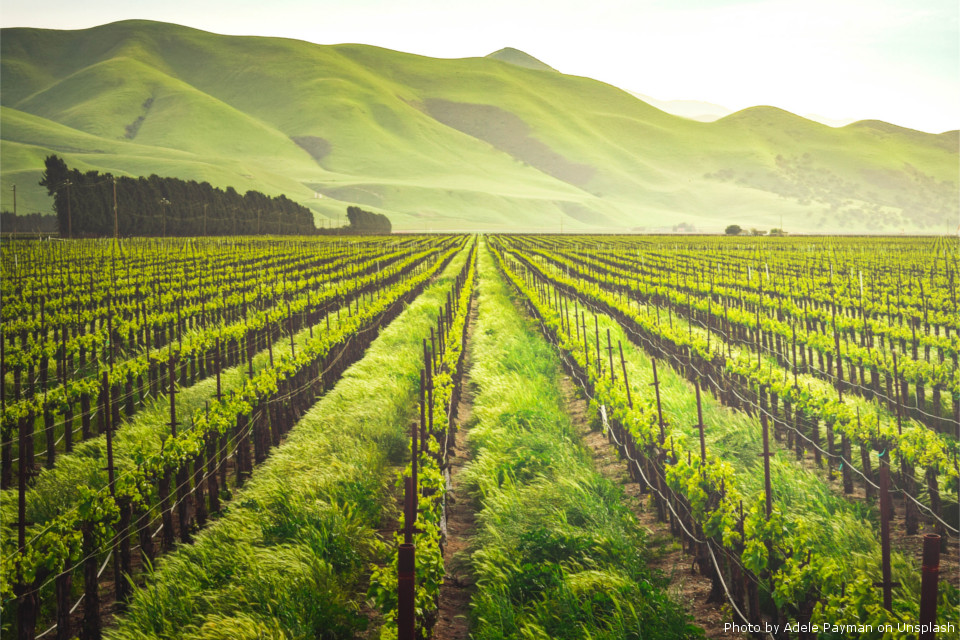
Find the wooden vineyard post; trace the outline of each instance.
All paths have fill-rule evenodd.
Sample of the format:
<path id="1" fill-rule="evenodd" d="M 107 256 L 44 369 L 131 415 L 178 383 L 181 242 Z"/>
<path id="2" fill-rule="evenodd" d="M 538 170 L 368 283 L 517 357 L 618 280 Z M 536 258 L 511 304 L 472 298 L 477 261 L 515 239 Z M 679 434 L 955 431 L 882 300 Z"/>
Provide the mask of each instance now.
<path id="1" fill-rule="evenodd" d="M 56 576 L 55 583 L 56 611 L 56 640 L 69 640 L 73 637 L 70 610 L 70 605 L 72 581 L 73 575 L 71 561 L 65 560 L 60 573 Z"/>
<path id="2" fill-rule="evenodd" d="M 833 306 L 833 326 L 836 356 L 836 365 L 837 389 L 840 400 L 842 403 L 842 394 L 844 387 L 844 383 L 842 361 L 840 347 L 840 336 L 836 324 L 836 303 Z"/>
<path id="3" fill-rule="evenodd" d="M 607 328 L 608 351 L 609 365 L 610 371 L 611 383 L 615 383 L 615 369 L 613 364 L 612 351 L 613 353 L 612 344 L 610 330 L 611 329 Z"/>
<path id="4" fill-rule="evenodd" d="M 194 466 L 193 482 L 194 490 L 194 496 L 195 516 L 198 528 L 202 528 L 206 524 L 207 516 L 207 510 L 205 494 L 205 478 L 206 458 L 205 458 L 207 447 L 201 446 L 193 462 Z M 187 463 L 187 470 L 189 474 L 189 463 Z"/>
<path id="5" fill-rule="evenodd" d="M 882 581 L 874 586 L 880 586 L 883 590 L 883 607 L 892 612 L 892 588 L 900 584 L 892 582 L 891 571 L 890 540 L 891 501 L 889 491 L 890 482 L 889 477 L 889 467 L 888 454 L 880 457 L 880 505 L 881 515 L 880 519 L 881 529 L 881 545 Z"/>
<path id="6" fill-rule="evenodd" d="M 942 522 L 943 514 L 941 497 L 939 488 L 938 475 L 938 470 L 935 464 L 927 467 L 926 473 L 927 487 L 927 491 L 930 503 L 930 508 L 935 517 L 935 521 L 934 525 L 941 540 L 942 550 L 946 550 L 947 536 L 946 528 Z"/>
<path id="7" fill-rule="evenodd" d="M 10 486 L 12 479 L 12 435 L 6 428 L 0 432 L 0 467 L 0 489 L 5 489 Z M 6 387 L 5 383 L 6 377 L 5 348 L 6 337 L 4 328 L 0 325 L 0 415 L 4 415 L 6 407 Z"/>
<path id="8" fill-rule="evenodd" d="M 835 434 L 832 425 L 827 424 L 825 429 L 827 438 L 827 476 L 831 481 L 834 477 L 834 472 Z"/>
<path id="9" fill-rule="evenodd" d="M 913 474 L 914 469 L 901 455 L 901 472 L 904 494 L 905 528 L 907 535 L 915 535 L 918 531 L 918 517 L 917 508 L 911 498 L 916 490 Z M 898 434 L 902 436 L 902 408 L 900 392 L 901 388 L 898 382 L 898 369 L 897 352 L 893 350 L 893 368 L 895 403 L 898 430 Z"/>
<path id="10" fill-rule="evenodd" d="M 14 590 L 17 597 L 18 627 L 18 640 L 33 640 L 35 629 L 38 599 L 30 584 L 24 582 L 22 573 L 18 572 L 17 581 Z M 18 431 L 19 458 L 18 469 L 18 517 L 17 521 L 18 537 L 18 552 L 22 557 L 26 552 L 26 481 L 31 469 L 24 464 L 27 448 L 30 444 L 23 428 L 23 420 Z"/>
<path id="11" fill-rule="evenodd" d="M 876 491 L 872 483 L 872 470 L 870 458 L 870 448 L 862 442 L 860 446 L 861 456 L 861 461 L 863 469 L 865 494 L 868 500 L 876 495 Z M 859 432 L 861 425 L 861 419 L 859 407 L 857 409 L 857 423 Z"/>
<path id="12" fill-rule="evenodd" d="M 597 314 L 594 314 L 595 326 L 595 335 L 596 357 L 596 369 L 598 377 L 602 376 L 601 363 L 601 355 L 599 337 L 598 317 Z"/>
<path id="13" fill-rule="evenodd" d="M 627 373 L 623 351 L 622 347 L 622 343 L 618 339 L 618 345 L 621 362 L 623 376 L 624 380 L 624 384 L 627 396 L 628 404 L 631 409 L 633 409 L 633 405 Z"/>
<path id="14" fill-rule="evenodd" d="M 586 325 L 585 323 L 586 313 L 587 312 L 583 311 L 581 321 L 582 319 L 583 337 L 585 360 L 585 369 L 588 373 L 590 364 L 589 359 L 589 344 L 587 336 Z"/>
<path id="15" fill-rule="evenodd" d="M 174 538 L 172 507 L 170 503 L 170 490 L 171 474 L 170 470 L 164 470 L 158 486 L 158 494 L 162 517 L 162 548 L 167 551 L 173 548 Z M 171 435 L 175 437 L 177 432 L 177 426 L 175 396 L 175 367 L 174 358 L 171 351 L 168 363 L 169 378 L 170 418 Z"/>
<path id="16" fill-rule="evenodd" d="M 940 536 L 935 534 L 926 534 L 923 541 L 920 611 L 920 617 L 919 621 L 921 628 L 918 640 L 934 640 L 936 636 L 932 629 L 936 620 L 938 592 L 939 561 L 941 541 Z"/>
<path id="17" fill-rule="evenodd" d="M 844 494 L 853 494 L 853 480 L 850 460 L 852 456 L 851 444 L 849 438 L 846 434 L 841 434 L 841 453 L 842 457 L 841 466 L 841 472 Z"/>
<path id="18" fill-rule="evenodd" d="M 797 353 L 796 338 L 796 329 L 795 324 L 791 321 L 792 341 L 792 368 L 794 380 L 794 387 L 797 388 L 798 386 Z"/>
<path id="19" fill-rule="evenodd" d="M 655 389 L 655 394 L 657 407 L 659 431 L 660 431 L 660 445 L 662 446 L 665 439 L 665 423 L 663 419 L 662 409 L 657 368 L 657 360 L 653 357 L 652 364 L 653 376 L 654 380 L 651 384 Z"/>
<path id="20" fill-rule="evenodd" d="M 701 468 L 702 472 L 705 472 L 706 457 L 704 425 L 703 420 L 701 398 L 701 390 L 699 381 L 698 379 L 695 383 L 698 422 L 697 427 L 699 432 L 699 436 L 701 456 Z"/>
<path id="21" fill-rule="evenodd" d="M 245 340 L 245 344 L 247 353 L 248 367 L 248 378 L 252 379 L 254 375 L 253 359 L 256 347 L 252 330 L 248 329 Z"/>
<path id="22" fill-rule="evenodd" d="M 579 343 L 580 339 L 580 313 L 577 299 L 575 296 L 574 301 L 575 305 L 574 322 L 574 327 L 575 329 L 577 342 Z"/>
<path id="23" fill-rule="evenodd" d="M 99 640 L 101 636 L 99 587 L 98 581 L 97 548 L 93 523 L 85 522 L 81 525 L 82 539 L 82 553 L 84 557 L 84 585 L 83 616 L 80 634 L 80 640 Z"/>
<path id="24" fill-rule="evenodd" d="M 419 394 L 420 416 L 419 425 L 413 425 L 412 430 L 411 455 L 412 453 L 411 468 L 411 473 L 414 489 L 418 488 L 419 445 L 418 439 L 422 434 L 426 424 L 426 390 L 425 390 L 427 375 L 425 369 L 421 369 L 420 388 Z M 415 510 L 418 502 L 416 492 L 414 492 L 414 508 Z"/>
<path id="25" fill-rule="evenodd" d="M 222 366 L 221 361 L 221 341 L 219 336 L 216 341 L 215 354 L 216 387 L 216 398 L 219 403 L 222 398 L 221 373 Z"/>
<path id="26" fill-rule="evenodd" d="M 658 465 L 662 468 L 664 457 L 665 428 L 666 424 L 663 417 L 658 375 L 656 366 L 657 362 L 655 358 L 652 361 L 653 376 L 654 380 L 650 385 L 654 386 L 657 405 L 658 422 L 660 431 L 657 464 L 653 466 L 655 467 L 655 486 L 661 496 L 663 495 L 663 485 L 660 471 L 657 467 Z M 667 520 L 666 507 L 662 498 L 656 500 L 658 520 L 664 522 Z"/>
<path id="27" fill-rule="evenodd" d="M 398 640 L 415 640 L 416 619 L 415 614 L 415 547 L 413 543 L 400 543 L 398 551 L 398 610 L 397 614 Z"/>
<path id="28" fill-rule="evenodd" d="M 126 600 L 129 595 L 129 588 L 124 574 L 130 572 L 129 543 L 127 536 L 130 508 L 126 501 L 117 500 L 115 490 L 115 470 L 113 448 L 113 433 L 115 426 L 111 409 L 112 400 L 108 375 L 104 370 L 101 383 L 104 390 L 105 400 L 107 458 L 108 487 L 111 495 L 120 508 L 121 518 L 117 528 L 117 532 L 113 546 L 113 559 L 115 594 L 117 600 L 122 602 Z"/>
<path id="29" fill-rule="evenodd" d="M 46 390 L 44 394 L 43 402 L 44 406 L 43 411 L 44 427 L 44 431 L 46 447 L 46 468 L 52 468 L 55 464 L 56 453 L 55 424 L 55 420 L 52 410 L 47 405 L 47 401 Z"/>
<path id="30" fill-rule="evenodd" d="M 286 303 L 288 314 L 288 323 L 289 333 L 291 348 L 291 356 L 296 358 L 295 347 L 293 320 L 289 302 Z"/>
<path id="31" fill-rule="evenodd" d="M 763 456 L 764 472 L 765 510 L 765 515 L 768 521 L 772 514 L 772 491 L 769 460 L 771 455 L 769 447 L 769 433 L 767 417 L 765 413 L 761 411 L 760 415 L 762 428 L 763 453 L 759 455 Z"/>
<path id="32" fill-rule="evenodd" d="M 411 476 L 404 479 L 405 486 L 404 499 L 404 542 L 399 545 L 398 554 L 398 608 L 397 612 L 398 640 L 415 640 L 416 619 L 415 612 L 415 544 L 412 536 L 416 531 L 415 524 L 418 508 L 418 467 L 419 449 L 418 436 L 420 431 L 426 427 L 427 397 L 425 388 L 428 378 L 427 368 L 430 362 L 426 352 L 426 342 L 424 338 L 424 367 L 420 372 L 419 402 L 420 414 L 419 425 L 415 423 L 411 426 Z"/>

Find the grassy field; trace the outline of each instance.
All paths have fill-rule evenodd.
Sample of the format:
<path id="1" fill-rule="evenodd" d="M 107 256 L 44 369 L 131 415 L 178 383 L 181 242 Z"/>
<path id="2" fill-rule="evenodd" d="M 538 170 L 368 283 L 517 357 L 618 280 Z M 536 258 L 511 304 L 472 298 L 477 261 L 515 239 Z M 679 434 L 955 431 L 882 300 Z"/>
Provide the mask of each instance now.
<path id="1" fill-rule="evenodd" d="M 701 630 L 689 624 L 680 606 L 665 594 L 663 580 L 647 568 L 646 534 L 623 502 L 623 490 L 596 471 L 570 418 L 560 384 L 561 370 L 558 356 L 529 319 L 522 317 L 486 248 L 481 251 L 477 323 L 474 330 L 472 380 L 477 387 L 473 424 L 467 441 L 475 457 L 464 470 L 464 487 L 478 505 L 477 532 L 472 542 L 471 564 L 477 579 L 477 592 L 472 601 L 472 638 L 586 638 L 621 639 L 702 637 Z"/>
<path id="2" fill-rule="evenodd" d="M 50 210 L 50 199 L 37 184 L 44 155 L 58 153 L 80 168 L 134 175 L 154 173 L 288 196 L 313 208 L 319 220 L 334 220 L 352 202 L 390 215 L 397 230 L 596 230 L 657 229 L 684 222 L 715 232 L 730 223 L 767 228 L 783 223 L 793 231 L 945 231 L 955 223 L 958 161 L 956 134 L 930 135 L 877 122 L 859 122 L 837 130 L 767 106 L 748 109 L 710 124 L 667 115 L 613 86 L 539 67 L 519 51 L 484 58 L 434 59 L 363 45 L 324 46 L 286 39 L 222 36 L 169 24 L 128 20 L 83 31 L 4 29 L 2 36 L 2 206 L 8 208 L 15 183 L 20 211 Z"/>
<path id="3" fill-rule="evenodd" d="M 237 496 L 220 519 L 196 536 L 195 542 L 161 559 L 117 626 L 107 632 L 108 638 L 220 638 L 353 637 L 368 624 L 362 609 L 368 563 L 385 552 L 376 532 L 392 497 L 388 484 L 405 454 L 405 426 L 415 414 L 421 337 L 435 324 L 438 310 L 468 254 L 462 250 L 434 283 L 430 285 L 380 335 L 361 360 L 349 368 L 335 387 L 308 411 Z"/>

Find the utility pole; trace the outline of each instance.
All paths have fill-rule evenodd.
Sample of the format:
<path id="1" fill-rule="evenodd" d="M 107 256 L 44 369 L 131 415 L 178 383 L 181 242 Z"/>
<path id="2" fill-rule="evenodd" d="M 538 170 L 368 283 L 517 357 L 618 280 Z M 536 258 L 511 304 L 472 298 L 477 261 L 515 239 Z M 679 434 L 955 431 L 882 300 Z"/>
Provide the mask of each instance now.
<path id="1" fill-rule="evenodd" d="M 162 231 L 163 237 L 166 237 L 166 221 L 168 205 L 170 204 L 168 200 L 164 197 L 165 198 L 161 198 L 160 202 L 162 209 Z"/>
<path id="2" fill-rule="evenodd" d="M 113 179 L 113 188 L 114 210 L 114 231 L 115 239 L 118 239 L 118 209 L 117 204 L 116 181 L 116 176 Z"/>
<path id="3" fill-rule="evenodd" d="M 65 184 L 67 188 L 67 202 L 68 224 L 68 231 L 67 236 L 72 238 L 72 231 L 71 208 L 71 193 L 70 188 L 72 184 L 70 180 L 67 180 Z"/>
<path id="4" fill-rule="evenodd" d="M 15 217 L 17 212 L 16 201 L 16 186 L 14 183 L 13 188 L 13 211 Z"/>

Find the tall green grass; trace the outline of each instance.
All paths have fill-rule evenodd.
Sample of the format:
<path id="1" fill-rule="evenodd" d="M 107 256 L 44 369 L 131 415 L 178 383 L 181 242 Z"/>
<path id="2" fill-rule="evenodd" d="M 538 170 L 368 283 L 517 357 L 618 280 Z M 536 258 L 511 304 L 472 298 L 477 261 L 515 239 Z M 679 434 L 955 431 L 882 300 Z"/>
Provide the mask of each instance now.
<path id="1" fill-rule="evenodd" d="M 106 467 L 106 436 L 102 434 L 97 437 L 78 443 L 72 452 L 58 456 L 55 468 L 42 469 L 26 495 L 27 517 L 32 526 L 40 529 L 44 524 L 76 505 L 82 488 L 105 489 L 108 483 Z M 147 400 L 144 407 L 118 429 L 113 437 L 113 452 L 117 473 L 122 474 L 135 468 L 138 458 L 158 452 L 170 432 L 168 390 L 162 389 L 160 397 Z M 216 376 L 212 375 L 191 386 L 177 389 L 176 396 L 177 415 L 181 417 L 181 430 L 190 428 L 190 418 L 216 399 Z M 0 536 L 13 538 L 18 497 L 16 488 L 0 491 L 0 513 L 3 524 Z M 222 393 L 226 395 L 242 386 L 249 376 L 248 363 L 221 371 Z M 290 354 L 290 338 L 285 335 L 271 345 L 275 361 Z M 263 349 L 252 358 L 254 375 L 270 367 L 269 349 Z M 310 328 L 305 328 L 293 335 L 297 350 L 302 350 L 310 338 Z M 330 318 L 330 327 L 335 329 L 340 321 L 335 311 Z M 326 330 L 325 319 L 316 326 L 318 331 Z"/>
<path id="2" fill-rule="evenodd" d="M 497 638 L 696 638 L 701 632 L 688 622 L 680 607 L 666 596 L 661 579 L 646 568 L 645 535 L 622 501 L 622 491 L 595 471 L 568 416 L 560 387 L 558 358 L 528 320 L 520 316 L 487 252 L 481 251 L 479 315 L 474 334 L 472 380 L 478 387 L 469 442 L 475 460 L 463 471 L 463 486 L 480 508 L 471 561 L 479 585 L 472 604 L 473 639 L 482 640 Z"/>
<path id="3" fill-rule="evenodd" d="M 793 452 L 780 446 L 771 438 L 772 454 L 770 468 L 774 504 L 795 526 L 803 527 L 819 553 L 843 559 L 844 564 L 878 581 L 882 580 L 879 536 L 879 514 L 875 506 L 847 499 L 833 490 L 817 471 L 798 463 Z M 762 496 L 764 489 L 763 459 L 758 455 L 762 450 L 762 432 L 759 419 L 724 406 L 710 393 L 702 393 L 702 403 L 706 448 L 734 467 L 738 486 L 746 496 Z M 683 434 L 689 442 L 697 442 L 699 438 L 696 398 L 692 383 L 661 360 L 658 373 L 664 417 L 671 429 Z M 622 326 L 604 313 L 597 316 L 602 343 L 608 328 L 613 342 L 622 344 L 628 376 L 634 397 L 651 397 L 653 379 L 651 359 L 643 350 L 633 345 Z M 892 553 L 893 578 L 900 584 L 894 590 L 895 598 L 914 601 L 919 591 L 919 573 L 905 553 Z M 594 343 L 594 312 L 586 311 L 588 336 Z"/>
<path id="4" fill-rule="evenodd" d="M 179 638 L 190 640 L 282 638 L 351 638 L 368 624 L 362 610 L 367 565 L 381 554 L 384 546 L 375 533 L 389 499 L 390 465 L 400 462 L 405 454 L 405 428 L 415 412 L 422 335 L 436 324 L 436 314 L 466 257 L 465 250 L 454 259 L 437 282 L 426 289 L 376 340 L 363 359 L 348 369 L 341 380 L 300 421 L 227 508 L 223 518 L 196 536 L 195 542 L 161 559 L 157 568 L 138 591 L 116 627 L 105 632 L 108 639 Z"/>

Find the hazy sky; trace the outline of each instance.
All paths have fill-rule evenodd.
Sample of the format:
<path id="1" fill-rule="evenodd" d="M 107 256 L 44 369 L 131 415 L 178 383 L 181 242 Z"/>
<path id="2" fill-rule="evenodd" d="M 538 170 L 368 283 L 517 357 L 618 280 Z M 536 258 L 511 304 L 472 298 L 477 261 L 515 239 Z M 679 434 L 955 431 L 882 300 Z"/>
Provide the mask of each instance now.
<path id="1" fill-rule="evenodd" d="M 960 4 L 955 0 L 583 0 L 397 1 L 381 0 L 169 0 L 147 3 L 128 0 L 1 0 L 0 23 L 3 27 L 21 26 L 74 29 L 130 18 L 161 20 L 226 34 L 283 36 L 325 44 L 356 42 L 438 57 L 481 56 L 506 46 L 519 48 L 566 73 L 588 76 L 661 99 L 696 99 L 736 109 L 766 103 L 801 114 L 814 114 L 828 118 L 879 119 L 931 132 L 960 128 Z"/>

